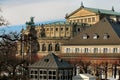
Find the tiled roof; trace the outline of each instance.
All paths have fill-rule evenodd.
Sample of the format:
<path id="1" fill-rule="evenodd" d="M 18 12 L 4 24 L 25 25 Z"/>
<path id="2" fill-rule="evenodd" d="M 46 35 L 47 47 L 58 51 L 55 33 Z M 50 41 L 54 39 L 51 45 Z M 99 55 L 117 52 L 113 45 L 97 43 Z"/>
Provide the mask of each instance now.
<path id="1" fill-rule="evenodd" d="M 120 12 L 118 12 L 110 10 L 103 9 L 93 8 L 83 7 L 81 7 L 79 8 L 71 13 L 72 14 L 70 14 L 66 17 L 69 17 L 83 8 L 92 12 L 97 13 L 95 14 L 100 14 L 113 15 L 120 16 Z"/>
<path id="2" fill-rule="evenodd" d="M 94 25 L 88 28 L 76 36 L 72 38 L 74 39 L 69 40 L 68 43 L 63 44 L 65 45 L 114 45 L 112 44 L 119 45 L 120 43 L 120 23 L 112 21 L 111 20 L 107 18 L 103 18 L 101 21 Z M 104 34 L 106 34 L 106 33 L 110 36 L 106 39 L 103 39 Z M 96 34 L 98 35 L 98 38 L 97 39 L 93 39 L 93 35 Z M 83 35 L 86 34 L 87 34 L 88 38 L 87 39 L 83 39 Z"/>
<path id="3" fill-rule="evenodd" d="M 36 68 L 44 68 L 42 69 L 46 68 L 44 69 L 49 68 L 61 69 L 66 68 L 72 68 L 72 65 L 65 61 L 61 59 L 54 54 L 53 53 L 49 53 L 48 55 L 42 58 L 42 59 L 35 63 L 29 66 L 29 67 Z"/>

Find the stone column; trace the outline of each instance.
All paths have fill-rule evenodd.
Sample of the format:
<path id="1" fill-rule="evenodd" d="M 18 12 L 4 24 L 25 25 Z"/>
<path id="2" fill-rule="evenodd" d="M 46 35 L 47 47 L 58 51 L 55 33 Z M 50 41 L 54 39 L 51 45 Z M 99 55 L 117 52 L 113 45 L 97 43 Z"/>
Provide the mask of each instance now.
<path id="1" fill-rule="evenodd" d="M 55 44 L 57 43 L 53 42 L 52 45 L 52 51 L 55 51 Z"/>
<path id="2" fill-rule="evenodd" d="M 46 47 L 46 51 L 44 52 L 48 52 L 48 49 L 49 45 L 48 47 L 49 43 L 46 42 L 45 45 Z"/>
<path id="3" fill-rule="evenodd" d="M 42 43 L 39 43 L 40 47 L 40 50 L 38 51 L 42 52 Z"/>

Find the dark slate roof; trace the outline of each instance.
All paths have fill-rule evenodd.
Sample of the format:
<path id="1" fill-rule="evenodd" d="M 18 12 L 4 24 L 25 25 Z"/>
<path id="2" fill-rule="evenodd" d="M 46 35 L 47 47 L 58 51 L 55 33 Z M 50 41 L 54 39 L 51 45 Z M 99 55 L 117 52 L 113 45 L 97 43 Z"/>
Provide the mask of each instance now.
<path id="1" fill-rule="evenodd" d="M 82 7 L 78 8 L 78 9 L 74 11 L 70 14 L 67 16 L 69 17 L 83 8 L 89 11 L 93 12 L 97 14 L 101 14 L 112 15 L 120 16 L 120 12 L 118 12 L 110 10 L 101 9 L 95 8 Z"/>
<path id="2" fill-rule="evenodd" d="M 120 43 L 120 23 L 116 22 L 113 21 L 107 18 L 103 18 L 101 21 L 94 25 L 88 28 L 79 34 L 68 41 L 68 43 L 63 44 L 65 45 L 119 45 Z M 103 39 L 104 34 L 106 34 L 106 32 L 109 36 L 109 38 L 107 39 Z M 83 35 L 86 34 L 88 35 L 88 39 L 83 39 Z M 98 35 L 98 39 L 93 39 L 93 35 L 96 34 Z"/>
<path id="3" fill-rule="evenodd" d="M 48 55 L 42 58 L 42 59 L 35 63 L 29 66 L 29 67 L 36 68 L 40 68 L 47 69 L 45 68 L 49 69 L 48 68 L 52 69 L 50 68 L 59 69 L 68 68 L 72 68 L 72 65 L 65 61 L 61 59 L 54 54 L 53 53 L 49 53 Z"/>

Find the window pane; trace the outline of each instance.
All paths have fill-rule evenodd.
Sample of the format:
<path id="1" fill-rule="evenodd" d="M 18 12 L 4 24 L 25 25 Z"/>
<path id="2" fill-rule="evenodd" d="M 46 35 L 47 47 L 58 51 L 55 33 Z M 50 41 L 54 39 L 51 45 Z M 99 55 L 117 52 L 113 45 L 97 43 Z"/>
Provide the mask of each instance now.
<path id="1" fill-rule="evenodd" d="M 94 53 L 98 53 L 98 48 L 94 48 Z"/>

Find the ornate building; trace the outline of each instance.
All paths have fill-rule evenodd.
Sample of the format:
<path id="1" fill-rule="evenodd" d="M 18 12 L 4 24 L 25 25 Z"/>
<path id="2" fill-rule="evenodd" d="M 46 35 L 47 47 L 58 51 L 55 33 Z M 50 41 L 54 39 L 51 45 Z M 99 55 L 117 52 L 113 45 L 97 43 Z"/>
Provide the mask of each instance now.
<path id="1" fill-rule="evenodd" d="M 25 41 L 23 41 L 24 45 L 23 43 L 24 47 L 24 50 L 23 50 L 26 55 L 29 51 L 28 50 L 31 44 L 32 47 L 30 52 L 35 53 L 43 54 L 48 53 L 52 51 L 56 52 L 57 53 L 61 53 L 61 46 L 64 42 L 65 43 L 72 38 L 87 28 L 91 26 L 90 25 L 78 23 L 63 22 L 61 21 L 47 24 L 35 25 L 33 21 L 32 23 L 32 21 L 33 17 L 29 22 L 26 23 L 26 30 L 22 30 L 22 34 L 23 36 L 21 37 L 24 37 Z M 19 44 L 18 49 L 19 54 L 21 52 L 20 43 L 17 44 Z"/>
<path id="2" fill-rule="evenodd" d="M 92 63 L 92 65 L 95 69 L 91 69 L 92 70 L 95 72 L 92 73 L 95 75 L 99 72 L 93 70 L 96 70 L 95 65 L 99 65 L 103 70 L 103 65 L 105 68 L 105 70 L 103 71 L 101 71 L 100 75 L 102 75 L 108 72 L 109 71 L 104 71 L 109 68 L 112 68 L 113 71 L 113 67 L 117 65 L 117 66 L 120 65 L 120 13 L 114 11 L 114 8 L 111 9 L 113 10 L 108 10 L 92 8 L 84 7 L 82 4 L 81 7 L 70 14 L 68 15 L 66 15 L 66 22 L 55 22 L 46 24 L 36 25 L 34 23 L 33 16 L 30 21 L 26 23 L 26 29 L 21 32 L 22 33 L 21 38 L 21 42 L 18 42 L 18 54 L 27 55 L 31 56 L 33 54 L 37 54 L 35 55 L 42 56 L 48 54 L 49 52 L 53 52 L 62 58 L 70 62 L 75 65 L 80 63 L 80 61 L 88 62 Z M 114 74 L 115 78 L 116 76 L 116 75 L 120 74 L 120 69 L 118 66 L 114 73 L 113 72 L 110 74 L 106 74 L 111 77 Z M 105 63 L 105 65 L 101 64 L 104 63 Z"/>
<path id="3" fill-rule="evenodd" d="M 100 21 L 102 18 L 107 17 L 108 17 L 116 21 L 118 21 L 119 20 L 120 22 L 120 13 L 119 12 L 115 12 L 114 8 L 113 6 L 111 10 L 100 9 L 94 8 L 85 7 L 84 8 L 83 3 L 81 3 L 81 7 L 74 11 L 70 14 L 66 14 L 66 17 L 64 18 L 66 18 L 68 22 L 72 22 L 76 23 L 80 22 L 81 23 L 86 23 L 92 25 Z"/>
<path id="4" fill-rule="evenodd" d="M 81 7 L 70 14 L 68 15 L 66 15 L 66 22 L 60 21 L 46 24 L 36 25 L 34 23 L 34 19 L 32 16 L 31 19 L 29 22 L 26 22 L 26 30 L 22 30 L 22 32 L 21 32 L 24 38 L 25 40 L 26 38 L 26 43 L 24 40 L 24 48 L 23 50 L 26 55 L 29 52 L 41 54 L 49 53 L 50 51 L 54 51 L 56 53 L 63 53 L 62 47 L 62 45 L 70 40 L 76 36 L 83 31 L 90 27 L 94 24 L 98 23 L 103 17 L 106 17 L 111 19 L 117 22 L 120 20 L 120 13 L 114 11 L 114 8 L 111 9 L 113 10 L 108 10 L 92 8 L 84 7 L 82 3 L 81 6 Z M 19 43 L 18 50 L 19 55 L 21 52 L 20 43 Z M 30 47 L 31 44 L 31 50 L 28 50 Z M 33 43 L 35 44 L 32 44 Z"/>

